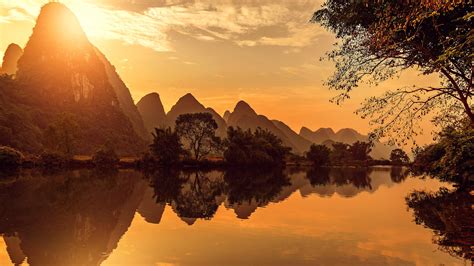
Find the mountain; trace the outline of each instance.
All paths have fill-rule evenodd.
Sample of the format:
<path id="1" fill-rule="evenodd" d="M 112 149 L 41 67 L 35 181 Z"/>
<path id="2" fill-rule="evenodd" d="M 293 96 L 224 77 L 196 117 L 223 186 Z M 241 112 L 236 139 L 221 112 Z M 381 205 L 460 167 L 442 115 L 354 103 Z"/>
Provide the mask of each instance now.
<path id="1" fill-rule="evenodd" d="M 109 82 L 112 86 L 117 97 L 120 106 L 122 110 L 131 122 L 134 129 L 137 134 L 144 139 L 148 138 L 149 133 L 145 128 L 144 123 L 136 105 L 135 105 L 129 89 L 125 84 L 116 71 L 115 67 L 110 63 L 104 54 L 94 47 L 96 53 L 104 65 Z"/>
<path id="2" fill-rule="evenodd" d="M 226 110 L 223 116 L 223 118 L 227 123 L 228 121 L 228 119 L 230 115 L 231 114 L 229 110 Z"/>
<path id="3" fill-rule="evenodd" d="M 335 135 L 335 140 L 339 142 L 348 143 L 353 143 L 359 141 L 367 141 L 368 139 L 368 137 L 363 135 L 359 133 L 355 130 L 350 128 L 346 128 L 339 130 Z"/>
<path id="4" fill-rule="evenodd" d="M 321 128 L 315 131 L 314 132 L 309 129 L 306 127 L 302 127 L 300 131 L 299 135 L 313 142 L 313 143 L 320 144 L 326 140 L 331 139 L 336 139 L 336 133 L 330 128 Z"/>
<path id="5" fill-rule="evenodd" d="M 3 62 L 0 70 L 0 74 L 5 74 L 12 75 L 16 73 L 17 69 L 17 67 L 18 59 L 22 56 L 23 52 L 22 48 L 18 45 L 14 43 L 13 43 L 8 46 L 3 58 Z"/>
<path id="6" fill-rule="evenodd" d="M 134 102 L 127 96 L 128 90 L 105 58 L 98 55 L 96 48 L 90 43 L 74 14 L 65 5 L 55 2 L 51 2 L 42 7 L 31 36 L 24 49 L 24 53 L 18 61 L 17 82 L 22 85 L 25 94 L 29 95 L 28 102 L 42 114 L 36 122 L 43 129 L 47 128 L 63 113 L 69 114 L 74 118 L 80 129 L 77 142 L 78 153 L 91 153 L 108 141 L 114 143 L 118 151 L 123 154 L 137 154 L 142 148 L 143 142 L 134 129 L 133 124 L 127 115 L 138 118 L 130 104 Z M 136 119 L 138 128 L 140 122 Z"/>
<path id="7" fill-rule="evenodd" d="M 299 135 L 283 122 L 276 120 L 272 120 L 272 121 L 276 127 L 286 135 L 291 143 L 296 147 L 298 151 L 303 152 L 308 151 L 310 146 L 311 146 L 312 142 L 303 137 Z"/>
<path id="8" fill-rule="evenodd" d="M 167 114 L 167 126 L 174 127 L 175 122 L 179 115 L 183 114 L 192 113 L 211 113 L 218 126 L 217 135 L 222 137 L 226 136 L 227 127 L 226 123 L 222 117 L 216 112 L 211 108 L 207 108 L 198 101 L 192 94 L 188 93 L 179 99 L 177 102 L 170 110 Z"/>
<path id="9" fill-rule="evenodd" d="M 307 139 L 316 144 L 321 144 L 331 148 L 335 142 L 340 142 L 348 144 L 352 144 L 358 141 L 365 142 L 369 142 L 368 136 L 362 134 L 353 129 L 349 128 L 344 128 L 340 130 L 335 133 L 331 128 L 321 128 L 315 131 L 312 131 L 306 127 L 302 127 L 300 131 L 299 135 Z M 374 146 L 370 154 L 373 158 L 378 159 L 388 159 L 391 151 L 394 147 L 389 146 L 379 142 L 375 142 Z"/>
<path id="10" fill-rule="evenodd" d="M 141 98 L 137 105 L 138 110 L 144 122 L 146 129 L 148 133 L 153 132 L 154 128 L 160 128 L 165 126 L 167 122 L 166 118 L 166 114 L 159 95 L 158 93 L 150 93 Z"/>
<path id="11" fill-rule="evenodd" d="M 228 118 L 228 126 L 239 127 L 245 130 L 248 129 L 254 130 L 259 127 L 267 130 L 271 132 L 282 140 L 283 144 L 291 148 L 292 148 L 293 152 L 300 153 L 304 152 L 304 150 L 300 150 L 281 129 L 280 129 L 270 120 L 265 116 L 259 115 L 251 108 L 249 104 L 243 101 L 239 101 L 235 107 L 233 111 Z"/>

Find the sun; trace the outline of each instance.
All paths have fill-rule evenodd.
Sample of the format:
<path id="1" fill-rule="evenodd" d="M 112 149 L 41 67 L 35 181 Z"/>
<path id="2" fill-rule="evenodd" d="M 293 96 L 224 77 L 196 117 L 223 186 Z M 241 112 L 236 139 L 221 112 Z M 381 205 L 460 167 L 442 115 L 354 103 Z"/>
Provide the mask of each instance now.
<path id="1" fill-rule="evenodd" d="M 89 38 L 90 37 L 104 37 L 107 33 L 107 26 L 109 22 L 110 16 L 107 15 L 107 11 L 105 9 L 83 1 L 75 1 L 72 0 L 68 1 L 61 1 L 68 6 L 70 10 L 74 13 L 79 21 L 81 26 Z"/>

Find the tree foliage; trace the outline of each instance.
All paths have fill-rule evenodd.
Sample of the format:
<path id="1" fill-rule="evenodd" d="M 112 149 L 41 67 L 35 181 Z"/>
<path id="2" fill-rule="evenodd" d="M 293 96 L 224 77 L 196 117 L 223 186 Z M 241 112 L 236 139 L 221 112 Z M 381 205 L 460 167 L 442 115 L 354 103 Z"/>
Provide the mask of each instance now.
<path id="1" fill-rule="evenodd" d="M 440 75 L 441 83 L 436 86 L 415 86 L 389 91 L 379 97 L 369 97 L 357 112 L 364 118 L 369 118 L 377 128 L 373 133 L 373 138 L 390 137 L 392 142 L 406 143 L 412 136 L 421 132 L 419 121 L 429 114 L 434 115 L 437 122 L 456 126 L 462 118 L 467 116 L 472 127 L 474 123 L 473 102 L 474 91 L 472 81 L 474 70 L 472 63 L 474 55 L 474 32 L 472 28 L 472 21 L 474 17 L 474 7 L 469 0 L 449 0 L 407 1 L 402 4 L 393 0 L 378 1 L 374 0 L 348 1 L 343 0 L 326 0 L 322 9 L 316 11 L 312 19 L 333 32 L 341 42 L 337 48 L 328 54 L 328 59 L 335 61 L 337 70 L 327 82 L 327 86 L 341 93 L 333 100 L 339 103 L 348 98 L 352 90 L 364 83 L 375 85 L 392 77 L 407 69 L 416 69 L 424 75 L 436 74 Z"/>
<path id="2" fill-rule="evenodd" d="M 401 149 L 395 149 L 391 151 L 390 156 L 390 160 L 393 164 L 397 164 L 397 165 L 409 163 L 410 160 L 406 152 Z"/>
<path id="3" fill-rule="evenodd" d="M 444 181 L 458 182 L 464 185 L 474 180 L 474 129 L 461 130 L 447 129 L 441 134 L 438 142 L 427 146 L 418 151 L 415 157 L 413 165 L 414 170 L 420 173 L 425 173 L 438 178 Z"/>
<path id="4" fill-rule="evenodd" d="M 234 129 L 233 127 L 229 127 L 227 132 L 226 149 L 224 153 L 225 160 L 230 164 L 237 165 L 274 165 L 283 164 L 286 156 L 290 153 L 290 148 L 284 146 L 282 140 L 269 131 L 259 128 L 257 128 L 253 133 L 250 129 L 245 131 L 240 128 Z"/>
<path id="5" fill-rule="evenodd" d="M 320 145 L 312 144 L 309 150 L 306 154 L 306 158 L 312 162 L 316 165 L 320 166 L 328 164 L 329 162 L 331 150 L 327 147 L 324 145 Z"/>
<path id="6" fill-rule="evenodd" d="M 357 141 L 350 146 L 348 150 L 349 150 L 350 155 L 353 160 L 364 161 L 370 158 L 369 153 L 371 152 L 372 148 L 372 144 L 370 143 Z"/>
<path id="7" fill-rule="evenodd" d="M 186 145 L 188 144 L 190 152 L 194 155 L 194 159 L 198 160 L 216 150 L 220 143 L 220 139 L 216 136 L 217 124 L 210 113 L 194 113 L 190 114 L 181 114 L 176 120 L 176 132 Z"/>
<path id="8" fill-rule="evenodd" d="M 12 148 L 4 146 L 0 146 L 0 169 L 5 168 L 9 168 L 16 167 L 20 166 L 24 157 L 22 153 Z"/>
<path id="9" fill-rule="evenodd" d="M 167 165 L 172 164 L 179 162 L 180 156 L 183 152 L 182 145 L 179 137 L 177 133 L 169 128 L 163 129 L 159 128 L 155 128 L 155 132 L 151 134 L 153 137 L 153 142 L 150 146 L 150 150 L 153 156 L 158 159 L 158 163 Z"/>
<path id="10" fill-rule="evenodd" d="M 48 148 L 55 152 L 59 152 L 65 155 L 71 156 L 74 155 L 76 144 L 78 137 L 79 126 L 77 122 L 77 118 L 72 115 L 68 113 L 62 113 L 58 115 L 58 116 L 54 123 L 53 123 L 46 129 L 45 134 L 45 142 Z"/>

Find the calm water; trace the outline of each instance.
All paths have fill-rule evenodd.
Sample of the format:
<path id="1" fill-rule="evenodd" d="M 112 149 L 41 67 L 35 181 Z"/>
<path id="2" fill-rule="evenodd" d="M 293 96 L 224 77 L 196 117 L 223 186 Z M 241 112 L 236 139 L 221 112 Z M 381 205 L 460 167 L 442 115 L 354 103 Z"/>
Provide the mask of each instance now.
<path id="1" fill-rule="evenodd" d="M 473 245 L 445 247 L 443 243 L 453 243 L 449 229 L 438 225 L 447 218 L 454 224 L 457 218 L 443 213 L 453 205 L 470 213 L 469 193 L 449 194 L 445 197 L 456 197 L 455 201 L 441 198 L 417 206 L 416 210 L 408 208 L 405 197 L 414 190 L 436 191 L 442 186 L 451 187 L 438 181 L 407 178 L 402 169 L 374 168 L 367 171 L 350 169 L 277 171 L 188 172 L 158 172 L 145 175 L 135 171 L 103 172 L 85 170 L 56 173 L 24 172 L 0 177 L 0 188 L 0 265 L 259 265 L 470 265 L 470 261 L 460 259 Z M 455 243 L 461 234 L 454 237 Z"/>

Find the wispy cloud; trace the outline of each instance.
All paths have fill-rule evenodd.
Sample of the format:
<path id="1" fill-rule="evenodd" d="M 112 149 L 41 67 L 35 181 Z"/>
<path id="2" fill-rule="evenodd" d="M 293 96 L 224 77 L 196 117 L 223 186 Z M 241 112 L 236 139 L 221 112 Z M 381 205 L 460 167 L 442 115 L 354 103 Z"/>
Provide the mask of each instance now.
<path id="1" fill-rule="evenodd" d="M 312 10 L 320 6 L 318 2 L 301 0 L 287 1 L 224 0 L 220 1 L 183 1 L 171 0 L 149 1 L 127 1 L 121 0 L 115 1 L 103 0 L 98 2 L 90 0 L 82 1 L 64 0 L 63 2 L 75 12 L 85 30 L 90 37 L 119 40 L 129 44 L 138 44 L 159 51 L 173 51 L 173 45 L 168 34 L 172 31 L 191 37 L 199 41 L 228 41 L 241 46 L 270 46 L 303 47 L 309 45 L 320 35 L 326 33 L 315 26 L 307 23 Z M 3 0 L 0 4 L 0 9 L 8 14 L 0 16 L 0 23 L 6 23 L 23 20 L 32 21 L 37 15 L 44 0 L 15 1 L 11 0 Z M 281 30 L 277 37 L 268 35 L 262 28 L 277 25 Z"/>

